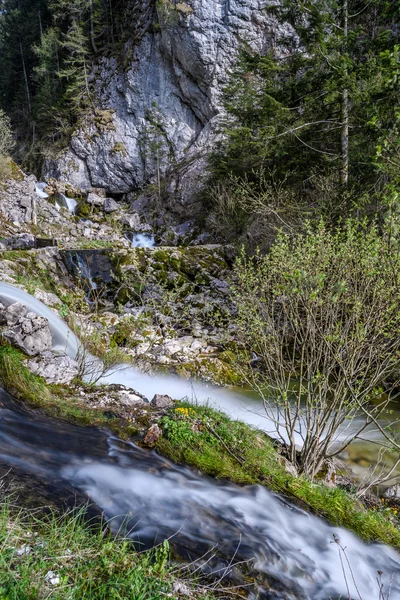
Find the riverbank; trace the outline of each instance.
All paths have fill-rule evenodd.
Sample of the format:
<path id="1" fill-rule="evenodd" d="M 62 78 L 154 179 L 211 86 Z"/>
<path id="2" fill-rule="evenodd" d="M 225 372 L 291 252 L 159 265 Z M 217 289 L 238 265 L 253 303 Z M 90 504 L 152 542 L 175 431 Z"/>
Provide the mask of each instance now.
<path id="1" fill-rule="evenodd" d="M 157 448 L 158 452 L 178 463 L 190 465 L 205 474 L 242 485 L 260 484 L 285 496 L 288 500 L 309 511 L 328 520 L 334 525 L 348 528 L 366 541 L 378 541 L 400 549 L 400 532 L 397 508 L 389 506 L 377 497 L 364 503 L 356 497 L 355 490 L 313 482 L 306 478 L 297 476 L 277 445 L 263 432 L 239 421 L 233 421 L 226 415 L 209 407 L 180 402 L 158 408 L 149 403 L 128 407 L 117 403 L 99 407 L 93 399 L 107 395 L 107 386 L 98 389 L 88 386 L 84 395 L 82 383 L 78 388 L 49 385 L 40 377 L 34 375 L 24 366 L 22 353 L 7 345 L 0 347 L 0 384 L 28 406 L 39 410 L 46 415 L 84 426 L 105 427 L 120 437 L 127 439 L 133 436 L 141 445 L 150 428 L 156 427 L 160 434 L 149 445 Z"/>

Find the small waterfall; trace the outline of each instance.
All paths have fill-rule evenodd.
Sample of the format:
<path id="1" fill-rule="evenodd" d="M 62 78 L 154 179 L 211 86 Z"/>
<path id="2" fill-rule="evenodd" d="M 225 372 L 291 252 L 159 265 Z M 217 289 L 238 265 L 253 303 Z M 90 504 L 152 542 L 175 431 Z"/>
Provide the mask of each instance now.
<path id="1" fill-rule="evenodd" d="M 61 193 L 60 192 L 59 196 L 62 202 L 62 206 L 68 210 L 71 214 L 75 214 L 75 211 L 78 203 L 74 198 L 70 198 L 65 195 Z"/>
<path id="2" fill-rule="evenodd" d="M 75 335 L 63 321 L 48 307 L 34 297 L 20 289 L 6 283 L 0 282 L 0 302 L 7 306 L 16 302 L 20 302 L 26 306 L 31 311 L 48 319 L 53 339 L 53 350 L 61 352 L 66 352 L 71 358 L 75 358 L 78 352 L 80 346 L 80 342 Z"/>
<path id="3" fill-rule="evenodd" d="M 59 210 L 59 208 L 66 208 L 71 214 L 75 214 L 76 207 L 78 203 L 74 198 L 69 198 L 64 194 L 60 193 L 56 195 L 56 206 Z M 48 186 L 47 182 L 40 182 L 35 185 L 35 191 L 38 196 L 43 199 L 48 199 L 49 195 L 43 190 Z"/>
<path id="4" fill-rule="evenodd" d="M 153 235 L 149 234 L 133 233 L 131 239 L 131 246 L 134 248 L 155 248 L 155 239 Z"/>
<path id="5" fill-rule="evenodd" d="M 49 196 L 44 190 L 47 185 L 49 185 L 45 182 L 38 182 L 35 186 L 35 192 L 39 197 L 43 199 L 47 199 Z"/>

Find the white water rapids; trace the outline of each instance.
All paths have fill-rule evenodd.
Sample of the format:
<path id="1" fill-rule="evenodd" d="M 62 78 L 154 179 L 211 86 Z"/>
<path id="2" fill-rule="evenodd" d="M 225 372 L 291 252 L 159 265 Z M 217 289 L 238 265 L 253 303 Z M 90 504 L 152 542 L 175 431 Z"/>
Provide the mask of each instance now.
<path id="1" fill-rule="evenodd" d="M 214 548 L 228 573 L 235 562 L 254 560 L 253 567 L 269 582 L 270 588 L 264 587 L 261 597 L 277 600 L 299 599 L 310 600 L 348 599 L 355 600 L 386 600 L 387 596 L 380 596 L 376 571 L 382 571 L 386 595 L 391 584 L 390 600 L 400 600 L 400 557 L 396 551 L 382 545 L 364 543 L 346 530 L 331 526 L 322 520 L 295 507 L 278 496 L 259 486 L 240 487 L 201 476 L 187 468 L 175 465 L 154 453 L 143 450 L 132 444 L 121 442 L 112 437 L 108 438 L 108 455 L 97 457 L 91 449 L 99 443 L 100 433 L 89 433 L 85 430 L 3 408 L 0 412 L 0 460 L 11 466 L 67 482 L 91 498 L 105 513 L 115 532 L 125 523 L 131 537 L 147 546 L 171 536 L 182 556 L 192 559 Z M 198 402 L 210 401 L 232 416 L 267 430 L 268 426 L 259 403 L 251 407 L 245 395 L 168 376 L 148 376 L 131 367 L 109 375 L 102 381 L 126 384 L 149 397 L 154 393 L 166 393 L 175 398 L 194 395 Z M 0 282 L 0 301 L 6 304 L 18 301 L 23 303 L 32 311 L 48 319 L 56 348 L 75 357 L 79 342 L 63 321 L 39 301 L 21 290 Z M 338 536 L 350 562 L 351 571 L 344 556 L 342 568 L 338 547 L 334 542 L 334 534 Z M 91 435 L 93 439 L 92 445 L 85 439 Z"/>

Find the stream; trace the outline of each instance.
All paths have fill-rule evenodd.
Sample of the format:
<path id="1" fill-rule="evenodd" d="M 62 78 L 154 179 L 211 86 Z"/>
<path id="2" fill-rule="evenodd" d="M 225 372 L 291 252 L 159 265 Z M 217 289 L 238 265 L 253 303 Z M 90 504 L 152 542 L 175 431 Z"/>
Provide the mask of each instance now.
<path id="1" fill-rule="evenodd" d="M 237 585 L 242 581 L 237 565 L 244 562 L 257 580 L 248 596 L 253 599 L 258 585 L 261 598 L 279 600 L 337 600 L 341 597 L 354 600 L 381 600 L 376 571 L 382 571 L 385 597 L 391 585 L 390 600 L 400 600 L 400 556 L 394 549 L 381 545 L 364 543 L 349 531 L 336 527 L 292 505 L 283 498 L 259 486 L 241 487 L 200 475 L 188 468 L 174 464 L 153 452 L 116 438 L 94 428 L 77 427 L 35 414 L 20 407 L 4 392 L 0 392 L 0 460 L 2 464 L 26 473 L 59 490 L 73 490 L 87 498 L 103 511 L 111 529 L 116 533 L 122 531 L 142 547 L 149 547 L 168 538 L 172 547 L 185 560 L 198 560 L 204 571 L 211 571 Z M 268 424 L 259 401 L 251 399 L 240 393 L 170 376 L 150 376 L 130 367 L 109 374 L 101 382 L 126 384 L 149 397 L 154 393 L 166 393 L 175 398 L 188 397 L 202 403 L 210 401 L 231 416 L 267 430 Z M 75 356 L 79 342 L 61 319 L 41 302 L 19 289 L 0 282 L 0 301 L 6 304 L 21 301 L 32 311 L 48 319 L 53 336 L 54 348 Z M 347 555 L 340 557 L 340 548 L 333 540 L 337 535 Z"/>

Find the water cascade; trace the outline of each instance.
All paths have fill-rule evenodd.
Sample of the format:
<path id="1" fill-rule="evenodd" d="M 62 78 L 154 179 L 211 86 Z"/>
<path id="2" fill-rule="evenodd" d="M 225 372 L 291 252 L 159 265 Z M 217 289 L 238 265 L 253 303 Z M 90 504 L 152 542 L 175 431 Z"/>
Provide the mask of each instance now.
<path id="1" fill-rule="evenodd" d="M 393 574 L 391 600 L 400 600 L 400 557 L 396 551 L 382 545 L 366 545 L 345 529 L 332 527 L 322 520 L 295 507 L 282 498 L 259 486 L 241 487 L 198 475 L 188 468 L 176 465 L 156 454 L 92 429 L 85 429 L 26 413 L 10 404 L 8 395 L 3 392 L 0 396 L 0 460 L 3 464 L 20 469 L 61 487 L 68 485 L 84 493 L 103 510 L 113 531 L 124 531 L 139 544 L 140 548 L 149 547 L 167 538 L 181 556 L 189 560 L 200 559 L 205 570 L 217 570 L 218 576 L 229 575 L 238 582 L 241 577 L 234 565 L 248 561 L 247 569 L 257 571 L 261 587 L 259 599 L 291 600 L 336 600 L 347 597 L 346 578 L 352 599 L 379 600 L 379 591 L 376 577 L 378 569 L 383 572 L 383 582 L 387 587 Z M 349 560 L 355 583 L 345 559 L 344 576 L 337 544 L 333 540 L 337 535 Z M 271 587 L 263 592 L 264 583 Z"/>
<path id="2" fill-rule="evenodd" d="M 241 487 L 198 475 L 188 468 L 173 464 L 156 454 L 92 429 L 88 431 L 30 414 L 6 404 L 3 392 L 3 407 L 0 411 L 0 461 L 61 485 L 68 484 L 86 495 L 104 512 L 115 532 L 125 526 L 131 537 L 147 547 L 168 537 L 182 557 L 191 559 L 200 557 L 209 552 L 216 555 L 214 560 L 203 557 L 204 569 L 219 568 L 223 572 L 235 574 L 234 562 L 251 561 L 251 568 L 258 572 L 257 581 L 265 581 L 271 587 L 259 597 L 280 600 L 321 600 L 345 598 L 368 600 L 380 600 L 376 571 L 382 571 L 386 587 L 392 578 L 391 600 L 400 600 L 400 557 L 396 551 L 382 545 L 367 545 L 346 530 L 330 526 L 326 522 L 295 507 L 279 496 L 259 486 Z M 259 401 L 251 401 L 244 394 L 164 375 L 150 376 L 130 367 L 107 374 L 100 383 L 123 383 L 150 397 L 155 393 L 166 393 L 175 398 L 187 396 L 201 403 L 210 401 L 233 417 L 267 430 L 269 426 Z M 65 349 L 72 356 L 76 355 L 79 341 L 58 316 L 32 296 L 8 284 L 0 283 L 0 301 L 7 304 L 17 301 L 24 303 L 30 310 L 48 318 L 56 349 Z M 345 558 L 343 568 L 340 558 L 340 549 L 333 539 L 337 535 L 351 564 L 351 573 Z M 96 436 L 97 443 L 88 441 L 88 436 Z M 106 442 L 109 451 L 100 450 Z M 351 593 L 346 592 L 346 580 Z"/>
<path id="3" fill-rule="evenodd" d="M 133 233 L 131 239 L 131 246 L 134 248 L 155 248 L 155 241 L 154 236 L 149 234 Z"/>
<path id="4" fill-rule="evenodd" d="M 48 184 L 45 182 L 38 182 L 35 186 L 35 192 L 39 198 L 46 199 L 50 196 L 43 190 L 47 187 Z"/>
<path id="5" fill-rule="evenodd" d="M 75 214 L 75 211 L 78 203 L 74 198 L 70 198 L 65 195 L 61 193 L 60 192 L 59 196 L 61 200 L 61 205 L 68 210 L 71 214 Z"/>

